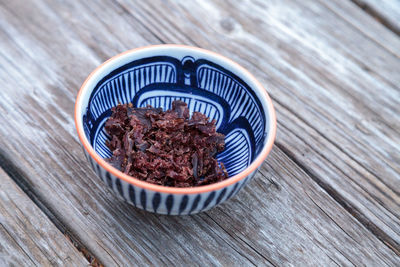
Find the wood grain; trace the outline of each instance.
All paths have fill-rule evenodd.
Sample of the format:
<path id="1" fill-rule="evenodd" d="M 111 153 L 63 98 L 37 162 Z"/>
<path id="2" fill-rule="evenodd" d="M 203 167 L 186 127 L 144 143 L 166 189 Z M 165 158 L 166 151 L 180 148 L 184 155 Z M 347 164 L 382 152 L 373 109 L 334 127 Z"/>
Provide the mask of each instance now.
<path id="1" fill-rule="evenodd" d="M 200 263 L 224 266 L 300 264 L 331 265 L 373 264 L 378 265 L 397 265 L 400 259 L 346 211 L 283 153 L 276 148 L 269 158 L 269 164 L 264 166 L 253 182 L 239 196 L 209 212 L 194 216 L 179 217 L 159 216 L 138 210 L 120 200 L 101 183 L 89 169 L 84 159 L 74 164 L 74 158 L 79 158 L 83 156 L 76 143 L 68 138 L 56 142 L 46 137 L 43 141 L 23 146 L 29 154 L 41 147 L 48 151 L 48 146 L 53 146 L 54 150 L 65 151 L 60 156 L 61 162 L 43 155 L 25 158 L 20 156 L 13 146 L 4 142 L 0 143 L 8 152 L 0 151 L 15 164 L 17 163 L 25 169 L 20 171 L 24 177 L 30 177 L 32 182 L 41 187 L 31 189 L 48 205 L 54 216 L 61 220 L 73 235 L 81 237 L 81 242 L 105 265 L 151 264 L 164 265 L 176 264 L 180 265 Z M 53 173 L 36 166 L 41 162 L 57 171 Z M 55 199 L 49 192 L 55 190 L 60 197 Z M 72 164 L 76 168 L 66 172 Z M 18 112 L 10 112 L 13 117 Z M 61 124 L 56 127 L 62 129 Z"/>
<path id="2" fill-rule="evenodd" d="M 309 174 L 373 232 L 379 236 L 399 253 L 400 241 L 400 200 L 398 188 L 400 188 L 400 145 L 400 120 L 393 120 L 400 112 L 400 93 L 397 86 L 400 76 L 395 70 L 400 67 L 400 61 L 397 57 L 400 45 L 395 48 L 391 42 L 383 46 L 375 41 L 378 37 L 390 39 L 394 34 L 384 28 L 374 34 L 374 39 L 364 34 L 366 28 L 377 23 L 374 19 L 365 23 L 361 31 L 339 16 L 341 9 L 333 4 L 327 6 L 310 1 L 298 1 L 249 2 L 243 3 L 202 1 L 197 4 L 203 8 L 185 2 L 154 5 L 150 7 L 128 4 L 122 6 L 138 19 L 146 13 L 149 18 L 159 13 L 160 20 L 169 23 L 162 28 L 149 24 L 150 30 L 159 36 L 166 35 L 171 31 L 189 32 L 190 28 L 196 27 L 195 44 L 208 47 L 233 58 L 251 70 L 268 88 L 277 106 L 279 131 L 277 141 L 292 157 L 297 163 L 306 168 Z M 168 21 L 167 15 L 175 11 L 189 16 Z M 186 39 L 166 39 L 165 42 L 181 42 Z M 359 7 L 352 5 L 356 12 Z M 142 24 L 146 24 L 146 20 L 142 19 Z M 292 114 L 288 118 L 283 114 Z M 143 12 L 136 12 L 140 7 Z"/>
<path id="3" fill-rule="evenodd" d="M 398 68 L 399 40 L 385 28 L 379 33 L 382 39 L 392 41 L 381 44 L 372 38 L 382 26 L 372 19 L 357 27 L 337 14 L 343 5 L 314 2 L 270 1 L 223 2 L 216 1 L 104 2 L 60 2 L 43 0 L 34 2 L 8 1 L 0 4 L 0 80 L 3 86 L 0 92 L 0 137 L 0 154 L 19 169 L 22 178 L 30 187 L 31 191 L 47 205 L 50 215 L 55 217 L 105 265 L 182 265 L 189 264 L 210 265 L 399 265 L 399 172 L 398 161 L 399 121 L 393 120 L 399 112 Z M 76 92 L 90 71 L 107 58 L 130 48 L 163 42 L 193 44 L 219 52 L 234 59 L 249 69 L 266 85 L 276 105 L 279 128 L 276 147 L 253 182 L 233 200 L 207 213 L 189 217 L 173 217 L 159 216 L 134 209 L 114 196 L 89 169 L 76 136 L 72 116 Z M 354 12 L 361 11 L 353 4 Z"/>
<path id="4" fill-rule="evenodd" d="M 0 171 L 0 266 L 62 266 L 83 266 L 89 264 L 86 260 L 53 224 L 42 212 L 25 194 L 1 168 Z"/>
<path id="5" fill-rule="evenodd" d="M 398 35 L 400 35 L 400 6 L 398 1 L 386 0 L 351 0 L 359 6 L 365 11 L 378 20 L 378 21 Z"/>
<path id="6" fill-rule="evenodd" d="M 399 46 L 400 40 L 398 35 L 391 31 L 384 25 L 380 23 L 369 14 L 360 8 L 352 1 L 343 1 L 336 0 L 332 1 L 320 1 L 321 4 L 324 5 L 341 20 L 347 23 L 347 28 L 353 29 L 371 41 L 392 54 L 395 58 L 399 58 Z M 360 60 L 369 66 L 373 66 L 376 64 L 369 64 L 370 57 L 367 57 Z M 384 57 L 374 56 L 373 58 L 384 63 Z M 346 38 L 351 39 L 351 35 Z M 358 52 L 358 49 L 353 50 Z M 364 55 L 368 56 L 368 53 Z"/>

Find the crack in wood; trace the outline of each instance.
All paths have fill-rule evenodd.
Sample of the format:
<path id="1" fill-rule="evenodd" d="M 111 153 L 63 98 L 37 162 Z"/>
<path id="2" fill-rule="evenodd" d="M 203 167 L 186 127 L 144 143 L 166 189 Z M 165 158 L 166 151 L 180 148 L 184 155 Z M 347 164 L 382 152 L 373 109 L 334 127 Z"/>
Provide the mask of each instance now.
<path id="1" fill-rule="evenodd" d="M 25 250 L 14 237 L 2 223 L 0 221 L 0 226 L 9 237 L 21 250 L 32 263 L 33 264 L 36 266 L 38 265 L 35 262 Z"/>
<path id="2" fill-rule="evenodd" d="M 315 202 L 313 198 L 311 198 L 309 194 L 306 191 L 305 193 L 308 197 L 313 203 L 315 205 L 318 207 L 320 211 L 324 214 L 338 227 L 350 238 L 354 241 L 357 242 L 353 237 L 348 234 L 346 230 L 337 223 L 330 215 Z M 335 249 L 345 258 L 355 266 L 357 266 L 345 255 L 344 255 L 342 251 L 337 248 Z M 327 256 L 330 258 L 328 254 Z"/>
<path id="3" fill-rule="evenodd" d="M 300 116 L 293 110 L 287 105 L 277 99 L 271 97 L 272 99 L 285 109 L 292 115 L 298 119 L 308 127 L 315 131 L 321 137 L 328 142 L 345 155 L 364 170 L 375 177 L 388 188 L 398 195 L 400 194 L 400 191 L 397 191 L 396 188 L 393 188 L 385 182 L 385 180 L 377 174 L 371 170 L 369 166 L 367 166 L 358 160 L 356 158 L 341 147 L 334 141 L 332 140 L 321 131 L 319 130 L 306 120 Z M 381 188 L 376 187 L 377 191 L 378 190 L 387 197 L 393 200 L 388 194 L 380 189 Z M 282 125 L 285 129 L 292 132 L 288 127 L 285 127 L 283 123 Z M 349 165 L 355 172 L 359 173 L 359 171 Z M 320 154 L 326 161 L 331 162 L 327 158 Z M 395 171 L 392 166 L 387 166 Z M 294 133 L 299 139 L 303 139 Z"/>
<path id="4" fill-rule="evenodd" d="M 372 233 L 380 240 L 386 245 L 396 254 L 400 257 L 400 245 L 371 221 L 366 218 L 356 207 L 345 201 L 345 199 L 333 188 L 323 181 L 308 168 L 298 160 L 294 154 L 283 145 L 278 143 L 274 144 L 284 153 L 298 166 L 309 176 L 336 201 Z"/>
<path id="5" fill-rule="evenodd" d="M 400 56 L 390 49 L 383 44 L 376 40 L 372 38 L 367 34 L 363 31 L 359 29 L 360 28 L 355 25 L 345 17 L 341 14 L 334 10 L 329 6 L 325 2 L 325 1 L 318 0 L 318 1 L 332 12 L 341 18 L 345 21 L 352 27 L 356 29 L 362 34 L 370 40 L 391 54 L 395 57 L 397 58 Z"/>
<path id="6" fill-rule="evenodd" d="M 165 44 L 165 41 L 163 40 L 155 33 L 144 23 L 143 23 L 139 20 L 137 20 L 140 25 L 145 28 L 148 32 L 160 42 L 163 44 Z M 137 19 L 124 5 L 116 1 L 113 1 L 117 6 L 123 10 L 123 12 L 131 16 L 132 18 Z"/>
<path id="7" fill-rule="evenodd" d="M 394 24 L 380 12 L 373 7 L 369 5 L 369 4 L 359 0 L 351 0 L 351 1 L 365 12 L 375 19 L 384 26 L 395 34 L 399 36 L 400 38 L 400 28 L 398 27 Z"/>
<path id="8" fill-rule="evenodd" d="M 244 244 L 253 251 L 264 259 L 270 264 L 275 267 L 278 266 L 275 264 L 269 259 L 262 254 L 255 248 L 250 244 L 244 240 L 239 236 L 237 236 L 243 244 Z M 229 233 L 224 227 L 215 220 L 208 214 L 205 215 L 210 218 L 217 226 L 227 234 L 233 238 L 233 239 L 237 240 L 234 236 Z M 224 212 L 226 215 L 225 211 L 221 211 Z"/>
<path id="9" fill-rule="evenodd" d="M 55 226 L 66 238 L 70 242 L 71 242 L 76 249 L 82 253 L 91 266 L 99 267 L 103 265 L 97 261 L 96 257 L 90 252 L 87 249 L 77 237 L 60 221 L 52 210 L 48 207 L 39 198 L 32 189 L 33 186 L 29 184 L 28 180 L 26 179 L 27 175 L 21 170 L 12 162 L 6 157 L 6 153 L 0 148 L 0 166 L 17 185 L 47 217 Z"/>
<path id="10" fill-rule="evenodd" d="M 222 238 L 223 241 L 230 247 L 237 252 L 237 253 L 245 258 L 255 266 L 257 266 L 257 264 L 255 263 L 248 257 L 244 254 L 243 254 L 237 249 L 229 243 L 224 239 Z M 232 238 L 236 240 L 235 238 L 218 223 L 208 214 L 206 213 L 205 215 L 213 221 L 218 227 Z M 209 229 L 214 233 L 214 234 L 219 235 L 217 231 L 213 231 L 215 230 L 212 228 Z M 256 252 L 257 254 L 261 255 L 260 253 Z M 203 218 L 202 219 L 205 221 Z"/>
<path id="11" fill-rule="evenodd" d="M 400 249 L 396 248 L 399 244 L 391 238 L 385 233 L 369 220 L 362 215 L 356 208 L 351 205 L 346 203 L 344 199 L 332 188 L 327 184 L 323 183 L 317 176 L 312 174 L 299 161 L 294 158 L 295 156 L 290 153 L 288 149 L 284 148 L 283 150 L 281 145 L 279 148 L 289 157 L 302 169 L 320 186 L 330 195 L 353 216 L 370 231 L 375 235 L 386 245 L 388 243 L 392 245 L 388 246 L 398 255 L 400 255 Z M 322 137 L 333 145 L 348 156 L 355 162 L 365 170 L 369 172 L 375 176 L 375 177 L 379 177 L 360 162 L 338 146 L 336 143 L 331 140 L 321 132 L 314 128 L 301 118 L 294 112 L 287 107 L 285 107 L 286 109 L 301 120 L 308 126 L 312 128 L 319 133 Z M 164 43 L 164 42 L 156 33 L 152 31 L 143 23 L 140 21 L 138 22 L 144 27 L 156 38 L 160 41 Z M 129 9 L 125 7 L 121 4 L 116 1 L 113 1 L 127 13 L 131 16 L 137 18 L 131 13 Z M 378 188 L 377 188 L 380 192 L 389 197 L 387 194 Z M 386 185 L 383 179 L 378 179 L 383 183 Z M 196 42 L 193 42 L 194 45 L 197 45 Z M 359 216 L 355 216 L 355 214 L 359 214 Z M 388 237 L 388 241 L 384 240 Z M 277 98 L 272 100 L 277 101 Z M 277 184 L 271 183 L 275 186 Z M 284 105 L 280 103 L 282 106 Z"/>
<path id="12" fill-rule="evenodd" d="M 330 161 L 324 155 L 309 145 L 305 140 L 290 129 L 286 127 L 286 126 L 282 124 L 281 127 L 286 128 L 284 129 L 290 132 L 290 133 L 294 135 L 300 140 L 306 144 L 311 150 L 326 161 L 331 163 L 333 167 L 334 167 L 338 170 L 337 171 L 351 180 L 361 188 L 364 190 L 364 189 L 358 182 L 354 180 L 347 174 L 341 170 L 339 166 L 336 165 L 334 161 Z M 369 190 L 365 190 L 366 195 L 367 194 L 376 201 L 389 213 L 397 218 L 399 218 L 399 216 L 389 209 L 386 206 L 379 202 L 379 200 L 376 196 L 372 195 L 367 191 Z M 367 180 L 368 183 L 390 200 L 394 201 L 396 200 L 380 188 L 375 186 L 374 184 Z M 362 176 L 362 174 L 356 169 L 352 166 L 348 165 L 351 169 L 359 175 Z M 388 187 L 386 188 L 392 189 L 382 181 L 380 181 Z M 360 166 L 366 171 L 368 171 L 361 165 Z M 275 142 L 281 144 L 279 145 L 284 145 L 278 142 L 277 142 Z M 375 174 L 369 173 L 373 176 Z M 398 193 L 397 192 L 393 190 L 394 193 Z M 379 177 L 375 176 L 375 177 L 379 179 Z M 357 160 L 356 163 L 358 163 Z"/>
<path id="13" fill-rule="evenodd" d="M 149 14 L 145 15 L 140 14 L 140 8 L 138 9 L 131 9 L 131 11 L 128 10 L 128 7 L 127 9 L 130 16 L 131 15 L 134 19 L 134 21 L 130 20 L 127 21 L 130 22 L 137 22 L 143 26 L 143 29 L 145 29 L 152 35 L 148 35 L 148 38 L 145 38 L 151 41 L 155 41 L 156 39 L 162 42 L 165 42 L 161 39 L 167 40 L 171 40 L 169 36 L 163 32 L 157 32 L 158 29 L 153 27 L 155 26 L 150 23 L 150 21 L 149 24 L 144 23 L 146 22 L 145 17 L 147 16 L 151 17 L 152 13 L 153 12 L 149 12 Z M 179 31 L 179 27 L 176 27 L 177 29 L 174 28 L 174 32 L 175 30 L 180 33 L 180 38 L 175 38 L 179 41 L 186 40 L 184 39 L 191 40 L 194 44 L 198 45 L 186 35 L 184 30 Z M 94 51 L 94 53 L 99 55 L 101 56 L 106 54 L 103 53 L 102 55 L 102 49 L 100 49 L 100 46 L 97 46 L 92 44 L 88 47 L 90 47 L 90 49 Z M 29 177 L 25 176 L 22 176 L 22 180 L 27 183 L 27 188 L 32 190 L 32 188 L 36 188 L 33 185 L 29 184 Z M 318 176 L 321 180 L 321 174 L 316 174 L 314 170 L 314 175 L 317 177 L 309 176 L 313 179 L 318 179 Z M 56 145 L 62 148 L 60 149 L 65 149 L 61 142 Z M 158 17 L 158 23 L 164 19 L 160 14 L 160 17 L 156 16 Z M 121 41 L 120 38 L 116 38 L 118 39 L 118 43 L 123 43 L 124 40 Z M 382 242 L 387 246 L 392 246 L 389 244 L 385 241 Z M 329 159 L 324 157 L 324 155 L 318 155 L 324 158 L 329 162 Z M 291 156 L 295 157 L 297 156 L 298 158 L 301 156 L 294 154 Z M 103 27 L 107 28 L 105 24 L 103 22 L 103 25 L 100 24 L 100 26 L 105 26 Z M 24 110 L 24 109 L 20 107 L 16 107 L 20 110 Z M 334 142 L 334 139 L 331 138 L 332 141 L 328 140 L 328 142 Z M 329 136 L 327 137 L 324 136 L 322 137 L 326 139 L 330 137 Z M 157 8 L 157 4 L 152 7 Z M 75 162 L 74 161 L 76 160 L 72 160 L 73 157 L 71 157 L 71 161 Z M 149 9 L 144 10 L 146 11 L 145 13 L 149 11 Z M 346 176 L 348 177 L 352 175 L 347 174 Z M 56 138 L 52 141 L 56 141 L 58 139 Z M 266 175 L 265 177 L 263 174 L 264 178 L 268 179 Z M 361 165 L 362 166 L 360 167 L 365 169 L 365 167 Z M 40 186 L 41 184 L 40 183 L 38 185 L 34 184 L 37 186 Z M 332 187 L 331 185 L 327 185 L 325 186 Z M 41 37 L 39 36 L 41 35 L 37 36 L 35 37 L 37 38 Z M 302 169 L 307 172 L 308 171 L 303 168 Z M 267 188 L 263 188 L 263 189 L 267 189 L 270 187 L 265 187 Z M 392 190 L 396 190 L 396 188 L 392 188 Z M 54 207 L 52 211 L 56 211 Z M 256 248 L 256 249 L 260 250 L 260 247 Z M 28 53 L 30 51 L 28 50 L 25 52 Z M 35 61 L 35 58 L 32 58 L 33 61 Z M 357 219 L 355 220 L 359 221 L 354 215 L 353 216 Z M 198 43 L 203 43 L 200 41 L 198 41 Z M 358 62 L 358 60 L 354 59 L 352 60 L 354 60 Z M 38 189 L 36 189 L 36 194 L 38 191 Z M 151 244 L 156 246 L 158 244 Z M 328 254 L 327 256 L 331 259 L 331 258 Z M 123 252 L 127 255 L 126 251 Z M 18 14 L 16 13 L 12 13 L 16 15 Z M 154 38 L 151 38 L 151 36 L 154 36 Z M 324 77 L 329 80 L 328 77 Z M 378 173 L 377 175 L 383 175 Z M 51 202 L 47 202 L 48 205 Z M 296 164 L 301 167 L 298 163 Z M 319 185 L 318 182 L 315 184 Z M 118 35 L 114 35 L 117 37 L 118 37 Z M 307 124 L 306 125 L 308 124 L 304 121 L 303 122 Z M 68 156 L 69 154 L 67 153 L 66 155 Z M 365 170 L 368 172 L 371 172 L 367 170 Z M 48 216 L 49 216 L 47 213 L 45 214 Z M 358 161 L 357 164 L 360 164 Z M 313 169 L 309 170 L 312 171 L 313 171 Z M 152 8 L 150 7 L 150 9 L 154 9 Z M 341 151 L 339 147 L 338 149 Z M 317 152 L 318 154 L 318 151 L 314 151 Z M 289 154 L 285 154 L 288 155 L 289 157 Z M 35 195 L 34 191 L 33 194 Z M 336 200 L 334 197 L 333 200 L 334 198 L 336 202 Z M 348 213 L 352 214 L 351 212 Z M 125 13 L 126 11 L 126 10 L 124 11 Z M 355 26 L 353 25 L 352 25 L 353 27 Z M 150 28 L 150 29 L 148 28 L 149 26 Z M 390 126 L 391 125 L 387 126 L 390 127 Z M 290 149 L 288 148 L 287 148 L 288 150 Z M 367 167 L 369 166 L 367 165 L 366 165 Z M 343 206 L 342 203 L 341 206 Z M 368 229 L 369 231 L 371 230 L 369 229 Z M 25 46 L 28 47 L 30 46 Z M 49 53 L 51 52 L 50 50 Z M 294 166 L 296 165 L 295 163 Z M 311 168 L 310 166 L 309 169 Z M 364 232 L 367 233 L 369 232 Z M 148 248 L 147 246 L 146 249 Z M 1 157 L 1 153 L 0 155 Z"/>

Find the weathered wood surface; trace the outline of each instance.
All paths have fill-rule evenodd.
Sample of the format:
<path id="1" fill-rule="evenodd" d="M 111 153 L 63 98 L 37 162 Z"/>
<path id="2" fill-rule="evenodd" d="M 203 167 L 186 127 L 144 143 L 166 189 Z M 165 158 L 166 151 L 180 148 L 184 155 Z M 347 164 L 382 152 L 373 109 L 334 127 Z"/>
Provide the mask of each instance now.
<path id="1" fill-rule="evenodd" d="M 82 266 L 87 265 L 87 261 L 82 255 L 65 237 L 46 216 L 1 168 L 0 171 L 0 266 Z"/>
<path id="2" fill-rule="evenodd" d="M 304 265 L 400 265 L 400 122 L 398 118 L 400 113 L 400 38 L 350 1 L 167 1 L 130 1 L 61 2 L 41 0 L 36 1 L 2 1 L 0 7 L 0 79 L 2 86 L 0 93 L 0 156 L 10 175 L 29 189 L 46 207 L 46 214 L 61 223 L 73 239 L 77 239 L 104 265 L 152 264 L 275 265 L 289 264 Z M 75 96 L 79 87 L 90 71 L 107 58 L 130 48 L 156 43 L 183 43 L 211 49 L 234 59 L 254 73 L 267 88 L 274 101 L 278 117 L 278 136 L 274 150 L 253 182 L 234 199 L 206 213 L 189 217 L 173 217 L 159 216 L 134 209 L 114 196 L 89 169 L 76 136 L 72 118 Z"/>
<path id="3" fill-rule="evenodd" d="M 351 0 L 358 5 L 365 11 L 375 18 L 391 30 L 400 36 L 400 4 L 398 0 Z"/>

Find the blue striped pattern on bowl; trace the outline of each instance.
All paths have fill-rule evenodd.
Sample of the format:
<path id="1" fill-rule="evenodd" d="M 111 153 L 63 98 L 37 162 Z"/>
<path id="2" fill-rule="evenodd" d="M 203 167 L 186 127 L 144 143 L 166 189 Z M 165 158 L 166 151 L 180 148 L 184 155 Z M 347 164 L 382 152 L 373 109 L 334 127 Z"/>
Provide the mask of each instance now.
<path id="1" fill-rule="evenodd" d="M 193 194 L 184 194 L 180 195 L 174 194 L 168 194 L 152 191 L 137 187 L 122 180 L 116 177 L 105 170 L 94 160 L 89 155 L 85 150 L 85 154 L 92 168 L 103 181 L 106 184 L 116 193 L 126 201 L 138 208 L 151 212 L 168 215 L 187 215 L 194 214 L 205 211 L 233 197 L 251 180 L 255 173 L 255 172 L 240 181 L 222 189 L 205 193 Z"/>
<path id="2" fill-rule="evenodd" d="M 189 56 L 180 59 L 170 56 L 155 56 L 136 60 L 117 68 L 108 74 L 97 83 L 91 93 L 86 111 L 83 117 L 83 126 L 85 134 L 96 152 L 103 158 L 111 157 L 111 152 L 105 145 L 108 136 L 104 130 L 105 121 L 111 114 L 111 108 L 120 103 L 132 103 L 137 107 L 143 107 L 149 105 L 156 107 L 161 107 L 165 110 L 171 108 L 171 103 L 177 99 L 187 102 L 190 112 L 198 111 L 217 121 L 217 131 L 225 134 L 226 149 L 217 156 L 218 160 L 224 163 L 230 177 L 239 173 L 249 166 L 262 150 L 266 136 L 266 126 L 269 122 L 265 118 L 264 110 L 258 98 L 248 85 L 237 76 L 221 66 L 204 59 L 195 60 Z M 137 187 L 116 177 L 104 169 L 84 151 L 94 170 L 108 186 L 126 200 L 137 207 L 150 211 L 163 214 L 191 214 L 206 210 L 234 196 L 253 176 L 255 172 L 240 181 L 222 189 L 205 193 L 176 195 L 151 191 Z"/>

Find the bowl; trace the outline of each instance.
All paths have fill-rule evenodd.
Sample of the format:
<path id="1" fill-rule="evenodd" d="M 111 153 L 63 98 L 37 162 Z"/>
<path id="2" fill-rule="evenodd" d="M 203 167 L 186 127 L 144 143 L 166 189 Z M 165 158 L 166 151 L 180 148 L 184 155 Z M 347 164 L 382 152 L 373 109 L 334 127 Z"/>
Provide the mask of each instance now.
<path id="1" fill-rule="evenodd" d="M 271 101 L 265 89 L 247 70 L 231 60 L 213 52 L 198 48 L 180 45 L 154 45 L 128 51 L 113 57 L 95 69 L 84 82 L 77 96 L 75 107 L 75 122 L 79 138 L 83 146 L 86 157 L 95 173 L 115 192 L 128 202 L 141 209 L 161 214 L 184 215 L 205 211 L 235 196 L 252 178 L 271 150 L 275 138 L 276 128 L 275 112 Z M 161 107 L 165 110 L 171 108 L 171 102 L 178 99 L 187 102 L 190 112 L 198 111 L 217 121 L 217 131 L 225 134 L 225 150 L 217 155 L 217 159 L 223 162 L 230 177 L 223 181 L 209 185 L 186 188 L 167 187 L 148 183 L 127 175 L 107 163 L 104 159 L 111 156 L 111 151 L 104 145 L 108 137 L 104 129 L 105 122 L 111 114 L 111 108 L 120 103 L 132 103 L 136 107 L 152 106 Z"/>

